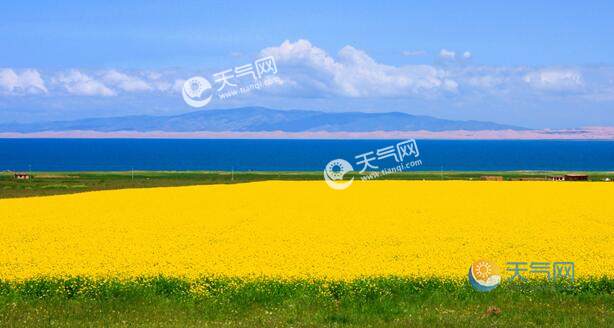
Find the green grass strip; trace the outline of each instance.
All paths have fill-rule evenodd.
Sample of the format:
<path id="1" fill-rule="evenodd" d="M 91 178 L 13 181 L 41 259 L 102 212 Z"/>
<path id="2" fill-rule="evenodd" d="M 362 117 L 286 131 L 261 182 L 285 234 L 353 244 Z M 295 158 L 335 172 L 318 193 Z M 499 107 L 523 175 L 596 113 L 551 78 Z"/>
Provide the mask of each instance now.
<path id="1" fill-rule="evenodd" d="M 586 279 L 555 284 L 542 281 L 532 281 L 525 283 L 505 283 L 488 293 L 475 292 L 465 280 L 423 279 L 396 277 L 368 278 L 345 282 L 341 281 L 216 278 L 204 278 L 193 280 L 165 277 L 136 278 L 128 280 L 110 279 L 99 280 L 79 277 L 63 279 L 34 279 L 20 282 L 0 281 L 0 326 L 124 326 L 128 325 L 201 327 L 206 326 L 273 326 L 277 327 L 344 326 L 352 327 L 371 326 L 475 326 L 479 327 L 504 326 L 611 327 L 614 322 L 614 279 L 606 278 Z"/>

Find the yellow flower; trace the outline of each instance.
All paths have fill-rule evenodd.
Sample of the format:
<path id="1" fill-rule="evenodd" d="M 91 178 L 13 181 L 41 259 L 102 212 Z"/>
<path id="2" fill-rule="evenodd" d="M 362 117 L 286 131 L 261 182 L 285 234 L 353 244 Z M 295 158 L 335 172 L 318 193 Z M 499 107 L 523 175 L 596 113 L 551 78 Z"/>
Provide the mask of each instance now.
<path id="1" fill-rule="evenodd" d="M 357 181 L 348 189 L 340 191 L 331 189 L 322 181 L 272 181 L 242 184 L 102 191 L 68 195 L 0 200 L 0 279 L 18 280 L 41 276 L 50 277 L 80 276 L 97 277 L 171 276 L 194 278 L 201 276 L 258 277 L 325 279 L 351 279 L 368 276 L 465 277 L 471 264 L 481 258 L 488 258 L 502 268 L 502 274 L 509 276 L 505 269 L 507 261 L 574 261 L 576 277 L 614 275 L 614 184 L 594 183 L 435 181 Z"/>

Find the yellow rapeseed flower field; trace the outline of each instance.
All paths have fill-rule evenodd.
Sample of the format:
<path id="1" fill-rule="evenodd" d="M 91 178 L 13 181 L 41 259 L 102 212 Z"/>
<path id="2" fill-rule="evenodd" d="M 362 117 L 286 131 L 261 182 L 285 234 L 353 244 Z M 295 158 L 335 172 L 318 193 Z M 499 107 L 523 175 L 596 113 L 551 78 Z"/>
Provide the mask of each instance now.
<path id="1" fill-rule="evenodd" d="M 389 275 L 464 278 L 472 262 L 481 258 L 490 259 L 504 269 L 507 261 L 575 261 L 576 277 L 614 275 L 614 183 L 598 183 L 435 181 L 357 181 L 348 190 L 334 191 L 321 181 L 295 182 L 271 182 L 89 192 L 80 194 L 0 200 L 0 279 L 17 280 L 39 277 L 87 276 L 92 277 L 125 277 L 161 275 L 193 278 L 205 275 L 247 277 L 352 279 L 357 277 Z"/>

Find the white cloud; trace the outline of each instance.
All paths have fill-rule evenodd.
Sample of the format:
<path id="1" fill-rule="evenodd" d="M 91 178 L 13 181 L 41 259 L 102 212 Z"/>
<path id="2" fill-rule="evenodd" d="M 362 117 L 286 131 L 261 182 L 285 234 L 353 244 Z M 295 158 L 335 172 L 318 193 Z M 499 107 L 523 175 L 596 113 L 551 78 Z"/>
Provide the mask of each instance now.
<path id="1" fill-rule="evenodd" d="M 67 72 L 63 72 L 59 73 L 52 79 L 53 83 L 61 86 L 69 93 L 74 95 L 91 96 L 111 96 L 116 95 L 116 92 L 111 89 L 101 82 L 79 71 L 74 69 Z"/>
<path id="2" fill-rule="evenodd" d="M 5 93 L 12 94 L 30 94 L 49 93 L 40 74 L 37 70 L 31 69 L 27 69 L 19 73 L 16 72 L 12 69 L 7 68 L 3 69 L 0 69 L 0 90 L 4 90 Z"/>
<path id="3" fill-rule="evenodd" d="M 185 79 L 178 79 L 174 81 L 171 88 L 172 88 L 172 90 L 179 93 L 181 92 L 186 81 Z"/>
<path id="4" fill-rule="evenodd" d="M 148 83 L 141 79 L 137 77 L 128 75 L 124 73 L 120 72 L 116 70 L 108 70 L 102 74 L 102 80 L 107 83 L 113 85 L 122 90 L 128 92 L 136 92 L 151 91 L 153 88 Z"/>
<path id="5" fill-rule="evenodd" d="M 472 54 L 470 51 L 466 51 L 462 52 L 462 53 L 446 49 L 441 49 L 438 55 L 440 60 L 448 62 L 459 62 L 466 61 L 472 58 Z"/>
<path id="6" fill-rule="evenodd" d="M 148 71 L 144 74 L 146 75 L 148 79 L 153 80 L 158 80 L 162 78 L 162 74 L 158 72 L 154 71 Z"/>
<path id="7" fill-rule="evenodd" d="M 498 76 L 488 75 L 484 75 L 482 76 L 477 76 L 469 77 L 466 81 L 468 85 L 480 88 L 486 89 L 490 89 L 501 85 L 505 82 L 504 78 Z"/>
<path id="8" fill-rule="evenodd" d="M 456 58 L 456 53 L 453 51 L 452 51 L 445 49 L 441 49 L 439 53 L 439 57 L 444 60 L 454 61 Z"/>
<path id="9" fill-rule="evenodd" d="M 431 65 L 388 65 L 377 61 L 364 51 L 348 45 L 339 50 L 336 54 L 331 54 L 306 40 L 293 41 L 285 41 L 278 46 L 262 49 L 260 56 L 275 56 L 278 68 L 274 87 L 266 88 L 268 95 L 291 96 L 297 99 L 346 97 L 351 98 L 410 98 L 461 102 L 478 99 L 521 101 L 531 102 L 539 98 L 574 97 L 587 101 L 612 101 L 614 97 L 614 66 L 590 66 L 533 68 L 524 66 L 479 66 L 470 61 L 472 53 L 468 51 L 460 52 L 442 49 L 438 55 L 449 60 L 440 60 Z M 185 77 L 204 74 L 197 71 L 171 69 L 126 71 L 115 69 L 97 71 L 71 70 L 54 72 L 45 80 L 36 69 L 17 70 L 9 68 L 0 69 L 0 96 L 34 94 L 100 96 L 108 96 L 134 94 L 149 92 L 156 96 L 177 96 L 181 91 Z M 211 69 L 221 70 L 225 67 Z"/>
<path id="10" fill-rule="evenodd" d="M 582 73 L 573 69 L 562 69 L 551 68 L 547 69 L 543 69 L 527 73 L 523 78 L 524 82 L 525 82 L 534 89 L 550 91 L 572 91 L 581 89 L 584 84 Z"/>
<path id="11" fill-rule="evenodd" d="M 150 71 L 145 73 L 145 75 L 149 81 L 148 82 L 154 89 L 162 92 L 173 91 L 173 84 L 174 82 L 172 80 L 168 81 L 164 79 L 162 74 L 158 72 L 152 71 Z"/>
<path id="12" fill-rule="evenodd" d="M 403 51 L 402 54 L 404 56 L 410 57 L 419 56 L 423 56 L 427 54 L 427 52 L 423 50 L 409 50 L 407 51 Z"/>
<path id="13" fill-rule="evenodd" d="M 422 96 L 429 97 L 440 92 L 456 92 L 458 84 L 447 76 L 445 71 L 428 65 L 414 65 L 397 67 L 378 63 L 365 52 L 350 46 L 346 46 L 340 50 L 335 58 L 306 40 L 300 40 L 293 42 L 286 40 L 280 46 L 267 48 L 261 52 L 261 56 L 274 56 L 282 73 L 285 69 L 287 73 L 279 76 L 283 85 L 309 93 L 338 95 L 350 97 L 391 97 Z"/>

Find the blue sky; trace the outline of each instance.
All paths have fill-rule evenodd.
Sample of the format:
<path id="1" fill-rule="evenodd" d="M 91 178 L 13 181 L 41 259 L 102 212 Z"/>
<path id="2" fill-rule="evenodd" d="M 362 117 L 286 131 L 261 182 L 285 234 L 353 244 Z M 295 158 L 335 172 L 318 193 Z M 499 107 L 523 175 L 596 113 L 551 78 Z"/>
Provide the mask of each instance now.
<path id="1" fill-rule="evenodd" d="M 194 74 L 209 76 L 213 73 L 252 62 L 264 55 L 275 55 L 280 83 L 265 90 L 211 103 L 207 109 L 255 105 L 286 109 L 313 109 L 331 111 L 398 111 L 454 119 L 475 119 L 540 128 L 560 128 L 614 124 L 614 4 L 603 1 L 576 2 L 518 1 L 509 4 L 481 1 L 462 4 L 456 1 L 414 2 L 407 1 L 351 2 L 311 1 L 300 4 L 278 1 L 185 1 L 178 3 L 155 1 L 30 1 L 0 3 L 0 123 L 141 114 L 164 115 L 193 111 L 182 100 L 177 85 Z"/>

